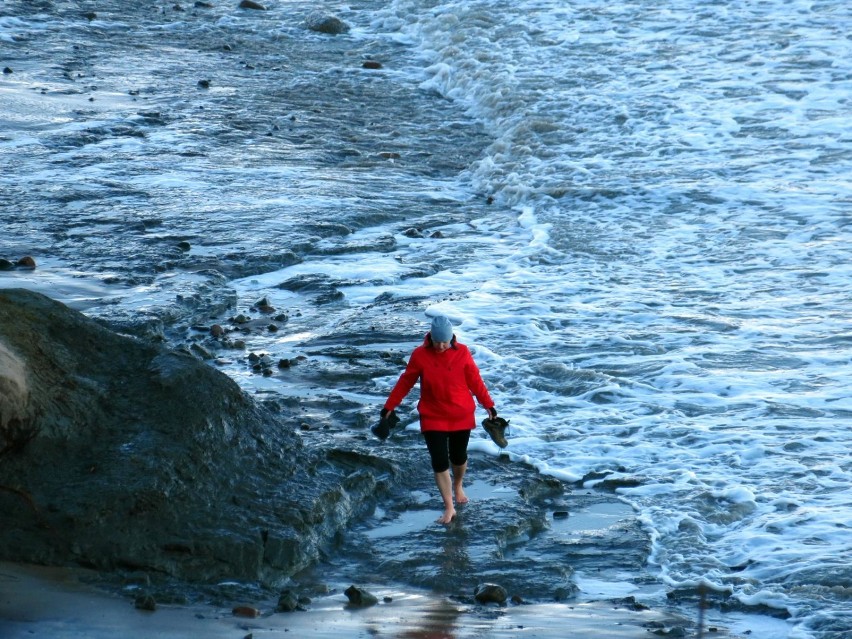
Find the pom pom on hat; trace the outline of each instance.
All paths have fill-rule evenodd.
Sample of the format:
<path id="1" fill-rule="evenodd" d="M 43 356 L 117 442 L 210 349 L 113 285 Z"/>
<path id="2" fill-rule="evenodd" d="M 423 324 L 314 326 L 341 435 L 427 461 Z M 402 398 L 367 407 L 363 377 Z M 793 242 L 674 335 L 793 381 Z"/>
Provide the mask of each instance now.
<path id="1" fill-rule="evenodd" d="M 433 318 L 432 320 L 430 332 L 432 340 L 438 342 L 447 342 L 451 341 L 453 334 L 453 325 L 447 317 L 441 315 Z"/>

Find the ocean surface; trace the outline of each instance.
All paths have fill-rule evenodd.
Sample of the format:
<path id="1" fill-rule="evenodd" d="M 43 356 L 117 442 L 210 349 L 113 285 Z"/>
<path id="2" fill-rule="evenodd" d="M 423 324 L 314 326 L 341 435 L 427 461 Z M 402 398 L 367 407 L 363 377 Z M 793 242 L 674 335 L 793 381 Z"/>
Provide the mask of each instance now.
<path id="1" fill-rule="evenodd" d="M 200 5 L 151 2 L 4 1 L 0 9 L 0 146 L 0 258 L 34 256 L 38 269 L 0 272 L 0 286 L 32 286 L 109 321 L 132 324 L 142 317 L 169 340 L 201 339 L 198 323 L 227 322 L 263 298 L 278 311 L 279 330 L 246 333 L 247 350 L 300 363 L 265 377 L 250 368 L 240 350 L 217 351 L 215 363 L 251 392 L 279 396 L 302 406 L 306 417 L 328 406 L 366 431 L 400 371 L 400 363 L 427 330 L 428 313 L 443 312 L 455 320 L 459 339 L 471 347 L 501 414 L 511 420 L 509 457 L 569 482 L 612 486 L 636 511 L 654 544 L 649 566 L 664 586 L 651 591 L 629 575 L 576 575 L 583 594 L 633 594 L 654 604 L 704 586 L 728 605 L 712 614 L 735 630 L 756 627 L 752 613 L 778 613 L 752 634 L 761 639 L 839 639 L 852 636 L 852 9 L 848 1 L 368 0 L 322 5 L 352 28 L 338 37 L 310 32 L 303 21 L 317 3 L 268 0 L 267 11 L 240 10 L 235 0 Z M 471 448 L 495 456 L 499 451 L 479 430 Z M 413 394 L 399 412 L 415 428 Z"/>

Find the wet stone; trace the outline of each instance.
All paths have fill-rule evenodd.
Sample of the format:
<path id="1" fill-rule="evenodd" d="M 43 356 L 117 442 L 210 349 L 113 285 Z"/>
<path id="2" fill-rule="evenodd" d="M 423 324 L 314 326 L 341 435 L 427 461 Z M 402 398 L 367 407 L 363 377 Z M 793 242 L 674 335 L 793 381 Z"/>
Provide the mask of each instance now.
<path id="1" fill-rule="evenodd" d="M 508 594 L 504 587 L 497 584 L 489 583 L 484 583 L 476 587 L 474 597 L 478 603 L 496 603 L 500 605 L 504 605 L 508 598 Z"/>
<path id="2" fill-rule="evenodd" d="M 378 599 L 371 593 L 354 585 L 352 585 L 343 592 L 347 597 L 351 606 L 366 607 L 374 605 L 378 603 Z"/>
<path id="3" fill-rule="evenodd" d="M 306 27 L 310 30 L 331 35 L 336 35 L 348 32 L 350 29 L 349 25 L 332 15 L 325 14 L 320 11 L 313 11 L 306 19 Z"/>
<path id="4" fill-rule="evenodd" d="M 138 596 L 135 600 L 134 605 L 136 609 L 147 611 L 156 611 L 156 600 L 150 595 L 146 594 Z"/>
<path id="5" fill-rule="evenodd" d="M 297 610 L 299 606 L 299 601 L 297 595 L 290 590 L 285 590 L 280 594 L 276 610 L 278 612 L 291 612 Z"/>

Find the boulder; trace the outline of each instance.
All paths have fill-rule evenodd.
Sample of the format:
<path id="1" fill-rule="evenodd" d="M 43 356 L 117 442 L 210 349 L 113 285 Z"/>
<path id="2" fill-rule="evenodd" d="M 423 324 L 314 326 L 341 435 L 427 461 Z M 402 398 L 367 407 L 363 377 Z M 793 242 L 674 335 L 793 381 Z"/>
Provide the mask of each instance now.
<path id="1" fill-rule="evenodd" d="M 191 581 L 244 579 L 277 586 L 319 557 L 320 548 L 374 503 L 379 480 L 368 470 L 337 466 L 320 451 L 308 452 L 293 426 L 242 391 L 232 379 L 191 356 L 114 332 L 79 313 L 40 294 L 21 289 L 0 290 L 0 489 L 0 559 L 52 565 L 82 565 L 102 571 L 125 569 L 153 572 Z"/>
<path id="2" fill-rule="evenodd" d="M 344 591 L 349 601 L 349 605 L 359 607 L 366 607 L 375 605 L 379 602 L 376 596 L 365 590 L 354 585 L 352 585 Z"/>
<path id="3" fill-rule="evenodd" d="M 484 583 L 477 586 L 475 590 L 474 596 L 477 602 L 482 603 L 496 603 L 503 606 L 508 598 L 508 594 L 505 588 L 497 584 L 489 583 Z"/>
<path id="4" fill-rule="evenodd" d="M 347 33 L 350 29 L 349 25 L 333 15 L 327 14 L 321 11 L 315 11 L 306 16 L 305 24 L 309 30 L 332 35 Z"/>

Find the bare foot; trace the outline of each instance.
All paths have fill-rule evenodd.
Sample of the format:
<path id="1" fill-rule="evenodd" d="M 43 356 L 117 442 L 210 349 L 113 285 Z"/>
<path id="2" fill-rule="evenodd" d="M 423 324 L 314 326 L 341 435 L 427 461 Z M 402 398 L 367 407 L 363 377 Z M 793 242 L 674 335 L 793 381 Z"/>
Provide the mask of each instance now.
<path id="1" fill-rule="evenodd" d="M 464 491 L 462 487 L 455 488 L 455 500 L 457 504 L 465 504 L 469 502 L 469 500 Z"/>
<path id="2" fill-rule="evenodd" d="M 452 522 L 455 517 L 456 513 L 454 509 L 450 509 L 444 511 L 443 515 L 436 520 L 437 523 L 444 524 L 446 525 Z"/>

